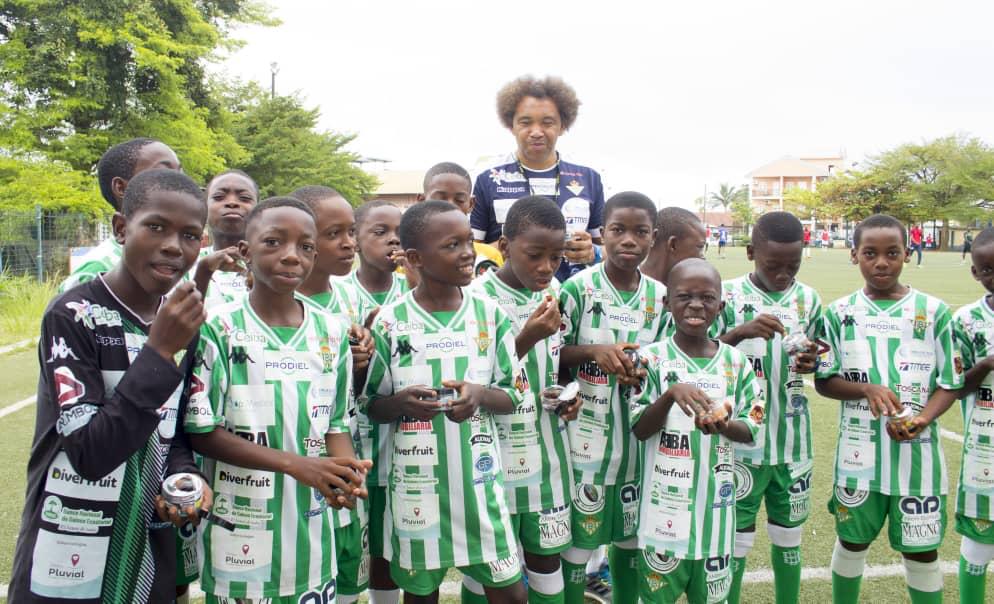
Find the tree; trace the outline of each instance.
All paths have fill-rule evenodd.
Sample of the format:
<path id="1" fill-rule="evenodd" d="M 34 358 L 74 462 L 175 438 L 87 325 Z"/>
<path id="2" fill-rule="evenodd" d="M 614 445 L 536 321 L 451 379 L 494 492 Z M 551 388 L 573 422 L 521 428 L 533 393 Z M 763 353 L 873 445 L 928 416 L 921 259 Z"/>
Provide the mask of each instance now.
<path id="1" fill-rule="evenodd" d="M 754 211 L 747 196 L 740 195 L 730 203 L 731 215 L 735 222 L 745 227 L 747 233 L 754 220 Z"/>
<path id="2" fill-rule="evenodd" d="M 303 185 L 319 184 L 333 187 L 355 206 L 376 187 L 377 180 L 354 165 L 359 156 L 343 149 L 356 136 L 315 130 L 320 113 L 317 108 L 306 109 L 297 95 L 271 97 L 257 86 L 252 84 L 229 91 L 241 98 L 240 105 L 232 115 L 231 130 L 235 138 L 248 150 L 249 158 L 238 166 L 254 177 L 259 184 L 261 197 L 284 195 Z"/>
<path id="3" fill-rule="evenodd" d="M 737 200 L 744 199 L 748 200 L 748 190 L 742 186 L 742 188 L 726 183 L 720 183 L 718 192 L 712 192 L 710 199 L 711 202 L 722 207 L 723 211 L 727 213 L 731 205 Z"/>
<path id="4" fill-rule="evenodd" d="M 815 191 L 798 187 L 794 187 L 787 190 L 784 195 L 783 202 L 783 210 L 792 213 L 800 219 L 807 219 L 813 216 L 817 219 L 822 220 L 838 216 L 837 214 L 833 214 L 821 196 Z"/>
<path id="5" fill-rule="evenodd" d="M 217 109 L 204 67 L 218 49 L 236 46 L 229 34 L 231 26 L 241 23 L 273 24 L 262 7 L 251 0 L 173 0 L 164 3 L 145 0 L 81 0 L 70 2 L 51 0 L 9 0 L 0 5 L 0 77 L 5 84 L 0 89 L 0 148 L 40 152 L 83 172 L 90 171 L 103 151 L 116 142 L 138 136 L 156 136 L 174 148 L 191 177 L 202 178 L 244 158 L 246 152 L 229 133 L 213 127 Z"/>
<path id="6" fill-rule="evenodd" d="M 43 158 L 5 157 L 0 156 L 0 197 L 4 209 L 31 211 L 39 204 L 46 212 L 57 212 L 69 210 L 86 214 L 94 218 L 106 217 L 111 209 L 101 196 L 94 179 L 80 172 L 72 170 L 67 164 L 47 160 Z"/>

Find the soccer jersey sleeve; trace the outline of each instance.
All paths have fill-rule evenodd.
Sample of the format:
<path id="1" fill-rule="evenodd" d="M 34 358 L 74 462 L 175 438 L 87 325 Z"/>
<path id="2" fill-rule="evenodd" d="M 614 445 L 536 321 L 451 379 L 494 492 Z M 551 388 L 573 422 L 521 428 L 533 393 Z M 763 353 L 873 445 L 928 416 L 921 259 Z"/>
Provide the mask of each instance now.
<path id="1" fill-rule="evenodd" d="M 334 411 L 329 423 L 328 434 L 346 433 L 350 432 L 347 411 L 352 390 L 352 357 L 348 339 L 348 332 L 342 321 L 335 321 L 329 324 L 329 329 L 334 331 L 337 327 L 339 345 L 336 356 L 334 399 L 320 403 L 331 405 Z"/>
<path id="2" fill-rule="evenodd" d="M 142 347 L 113 390 L 107 392 L 99 361 L 100 357 L 93 330 L 73 318 L 62 303 L 56 302 L 45 315 L 42 321 L 39 354 L 41 372 L 39 404 L 57 405 L 56 431 L 60 445 L 79 474 L 86 480 L 98 480 L 112 471 L 145 445 L 160 423 L 159 407 L 179 388 L 185 375 L 177 365 L 146 345 Z"/>
<path id="3" fill-rule="evenodd" d="M 208 433 L 224 424 L 224 403 L 229 385 L 227 349 L 224 339 L 211 323 L 205 323 L 201 328 L 199 345 L 193 374 L 191 378 L 190 395 L 183 423 L 186 431 L 190 433 Z"/>
<path id="4" fill-rule="evenodd" d="M 524 391 L 521 376 L 521 368 L 517 357 L 514 336 L 510 320 L 501 309 L 495 308 L 495 321 L 496 325 L 495 342 L 495 361 L 491 387 L 504 391 L 510 397 L 515 409 L 522 404 Z"/>
<path id="5" fill-rule="evenodd" d="M 640 419 L 642 414 L 662 395 L 664 391 L 662 387 L 657 363 L 651 362 L 646 368 L 647 374 L 644 380 L 641 391 L 636 395 L 631 396 L 628 407 L 630 418 L 630 425 L 634 427 Z"/>
<path id="6" fill-rule="evenodd" d="M 824 316 L 825 310 L 822 305 L 820 297 L 814 289 L 809 289 L 811 297 L 810 310 L 809 310 L 807 331 L 806 334 L 809 340 L 815 342 L 820 339 L 824 339 Z"/>
<path id="7" fill-rule="evenodd" d="M 561 329 L 562 341 L 564 345 L 573 345 L 577 344 L 583 308 L 580 287 L 577 280 L 569 279 L 562 285 L 559 296 L 560 310 L 562 317 L 562 325 Z"/>
<path id="8" fill-rule="evenodd" d="M 936 385 L 947 390 L 956 390 L 964 386 L 964 366 L 958 342 L 956 336 L 956 328 L 951 316 L 949 309 L 945 304 L 940 304 L 935 313 L 935 325 Z"/>
<path id="9" fill-rule="evenodd" d="M 367 371 L 367 378 L 363 396 L 356 402 L 361 413 L 368 414 L 368 408 L 370 403 L 378 398 L 384 397 L 393 394 L 393 382 L 391 372 L 391 340 L 385 321 L 381 314 L 375 321 L 371 332 L 374 344 L 374 353 Z"/>
<path id="10" fill-rule="evenodd" d="M 735 403 L 734 415 L 736 419 L 743 421 L 750 431 L 754 441 L 763 424 L 765 412 L 765 402 L 762 397 L 762 390 L 750 363 L 743 357 L 737 377 L 734 397 Z"/>
<path id="11" fill-rule="evenodd" d="M 963 363 L 964 371 L 968 370 L 976 364 L 976 355 L 970 333 L 967 330 L 962 317 L 969 315 L 961 310 L 956 313 L 953 321 L 954 337 L 959 349 Z"/>
<path id="12" fill-rule="evenodd" d="M 827 307 L 822 314 L 822 339 L 827 348 L 820 356 L 815 377 L 819 379 L 826 379 L 839 374 L 841 370 L 841 361 L 839 348 L 840 340 L 840 323 L 833 307 Z"/>

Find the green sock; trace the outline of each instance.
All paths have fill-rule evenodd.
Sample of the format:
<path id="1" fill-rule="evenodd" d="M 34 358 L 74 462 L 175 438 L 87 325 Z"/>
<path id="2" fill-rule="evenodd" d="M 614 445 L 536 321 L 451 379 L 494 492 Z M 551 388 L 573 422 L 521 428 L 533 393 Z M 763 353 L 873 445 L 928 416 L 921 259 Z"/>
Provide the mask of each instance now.
<path id="1" fill-rule="evenodd" d="M 628 602 L 636 602 L 638 598 L 638 572 L 637 568 L 639 549 L 623 549 L 611 544 L 609 548 L 609 566 L 611 574 L 612 592 L 612 601 L 621 603 Z"/>
<path id="2" fill-rule="evenodd" d="M 742 582 L 746 566 L 746 558 L 733 558 L 733 571 L 732 580 L 727 601 L 728 604 L 738 604 L 740 600 Z"/>
<path id="3" fill-rule="evenodd" d="M 461 602 L 468 604 L 487 604 L 488 601 L 485 595 L 476 594 L 468 589 L 464 584 L 461 590 Z"/>
<path id="4" fill-rule="evenodd" d="M 851 604 L 859 601 L 859 596 L 861 584 L 862 576 L 852 577 L 845 577 L 833 572 L 832 575 L 832 598 L 833 604 Z"/>
<path id="5" fill-rule="evenodd" d="M 776 604 L 793 604 L 799 601 L 799 595 L 801 579 L 801 560 L 800 547 L 781 547 L 771 544 L 771 558 L 774 574 L 775 596 Z"/>
<path id="6" fill-rule="evenodd" d="M 564 592 L 559 586 L 558 580 L 560 579 L 561 568 L 554 573 L 544 574 L 530 572 L 528 586 L 528 600 L 529 604 L 565 604 Z M 536 591 L 537 586 L 544 590 L 542 591 Z"/>
<path id="7" fill-rule="evenodd" d="M 942 604 L 943 599 L 943 595 L 942 591 L 928 592 L 918 590 L 909 586 L 908 590 L 912 604 Z M 977 600 L 973 602 L 979 602 L 983 600 Z"/>
<path id="8" fill-rule="evenodd" d="M 573 564 L 562 558 L 562 571 L 565 584 L 564 597 L 565 602 L 572 604 L 583 604 L 587 580 L 586 571 L 586 563 L 582 564 Z"/>
<path id="9" fill-rule="evenodd" d="M 961 555 L 959 565 L 959 581 L 960 603 L 968 603 L 983 602 L 985 597 L 985 589 L 987 566 L 980 567 L 967 562 Z"/>

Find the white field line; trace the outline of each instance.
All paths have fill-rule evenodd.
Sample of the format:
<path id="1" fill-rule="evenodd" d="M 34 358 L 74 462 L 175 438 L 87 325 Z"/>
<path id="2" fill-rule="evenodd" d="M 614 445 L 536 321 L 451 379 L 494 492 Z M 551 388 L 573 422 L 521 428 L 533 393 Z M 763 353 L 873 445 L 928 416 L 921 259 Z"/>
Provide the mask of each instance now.
<path id="1" fill-rule="evenodd" d="M 35 403 L 36 399 L 36 394 L 31 396 L 13 404 L 0 408 L 0 419 L 8 415 L 16 412 L 26 407 Z"/>
<path id="2" fill-rule="evenodd" d="M 38 338 L 30 338 L 8 345 L 4 346 L 0 346 L 0 355 L 1 355 L 27 347 L 36 343 Z"/>

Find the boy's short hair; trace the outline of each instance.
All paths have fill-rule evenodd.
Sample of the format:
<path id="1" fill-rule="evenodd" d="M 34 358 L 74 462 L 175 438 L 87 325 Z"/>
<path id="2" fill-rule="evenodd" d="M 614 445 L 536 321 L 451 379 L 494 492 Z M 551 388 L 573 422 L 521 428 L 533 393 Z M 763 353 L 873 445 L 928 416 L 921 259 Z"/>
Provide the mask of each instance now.
<path id="1" fill-rule="evenodd" d="M 606 224 L 611 213 L 618 209 L 631 208 L 644 210 L 647 214 L 651 223 L 655 225 L 657 217 L 657 206 L 649 197 L 641 193 L 633 191 L 626 191 L 615 194 L 605 203 L 603 211 L 603 222 Z"/>
<path id="2" fill-rule="evenodd" d="M 695 214 L 683 208 L 677 207 L 667 207 L 659 210 L 656 216 L 655 227 L 657 231 L 657 241 L 662 242 L 666 241 L 671 237 L 679 238 L 690 232 L 699 228 L 703 228 L 701 221 Z"/>
<path id="3" fill-rule="evenodd" d="M 720 290 L 722 285 L 720 273 L 714 265 L 702 258 L 686 258 L 675 264 L 671 270 L 668 279 L 668 285 L 671 289 L 673 285 L 678 280 L 683 271 L 698 268 L 708 271 L 717 282 Z"/>
<path id="4" fill-rule="evenodd" d="M 423 182 L 423 194 L 427 195 L 430 182 L 437 176 L 445 174 L 452 174 L 464 178 L 468 183 L 471 191 L 473 186 L 473 181 L 468 171 L 458 164 L 451 162 L 441 162 L 431 167 L 425 174 Z"/>
<path id="5" fill-rule="evenodd" d="M 575 90 L 560 78 L 551 76 L 540 79 L 527 75 L 518 78 L 504 85 L 497 93 L 497 112 L 502 124 L 507 128 L 511 128 L 517 107 L 523 98 L 530 97 L 541 99 L 551 99 L 556 106 L 564 130 L 568 130 L 573 124 L 576 119 L 580 102 L 577 97 Z"/>
<path id="6" fill-rule="evenodd" d="M 994 243 L 994 227 L 987 227 L 980 231 L 973 239 L 972 247 L 975 249 Z"/>
<path id="7" fill-rule="evenodd" d="M 208 182 L 207 189 L 209 189 L 214 180 L 226 175 L 231 174 L 239 175 L 247 179 L 252 186 L 257 199 L 260 192 L 257 182 L 247 173 L 239 169 L 228 169 L 214 175 Z"/>
<path id="8" fill-rule="evenodd" d="M 355 210 L 354 215 L 355 228 L 358 229 L 368 216 L 369 212 L 374 209 L 387 206 L 396 208 L 397 206 L 390 202 L 385 200 L 372 200 L 364 203 Z"/>
<path id="9" fill-rule="evenodd" d="M 518 199 L 509 209 L 503 227 L 503 235 L 509 240 L 513 240 L 532 226 L 536 226 L 550 230 L 566 230 L 566 224 L 562 212 L 556 203 L 543 196 L 529 196 Z"/>
<path id="10" fill-rule="evenodd" d="M 318 202 L 335 197 L 340 197 L 344 198 L 338 191 L 331 187 L 320 185 L 306 185 L 295 190 L 288 195 L 303 202 L 313 211 L 316 209 Z"/>
<path id="11" fill-rule="evenodd" d="M 246 218 L 246 233 L 252 223 L 260 218 L 263 213 L 269 210 L 282 207 L 288 207 L 298 209 L 314 219 L 314 214 L 310 208 L 304 203 L 298 199 L 288 196 L 276 196 L 265 199 L 253 207 L 248 214 Z"/>
<path id="12" fill-rule="evenodd" d="M 126 190 L 120 211 L 126 217 L 130 218 L 144 206 L 148 201 L 150 194 L 155 191 L 171 191 L 190 195 L 202 203 L 206 212 L 206 200 L 204 192 L 190 177 L 181 172 L 174 170 L 160 168 L 144 171 L 130 179 Z"/>
<path id="13" fill-rule="evenodd" d="M 757 221 L 752 231 L 752 242 L 753 246 L 764 244 L 768 241 L 779 243 L 793 243 L 803 241 L 804 236 L 803 227 L 799 219 L 789 212 L 779 211 L 765 212 Z"/>
<path id="14" fill-rule="evenodd" d="M 443 213 L 455 211 L 462 214 L 458 207 L 449 202 L 437 200 L 429 200 L 411 206 L 403 214 L 399 228 L 399 237 L 402 249 L 417 249 L 421 241 L 421 236 L 432 218 Z"/>
<path id="15" fill-rule="evenodd" d="M 144 138 L 135 138 L 118 144 L 110 148 L 102 155 L 97 164 L 97 175 L 100 191 L 104 199 L 116 210 L 121 210 L 113 194 L 112 181 L 116 176 L 129 181 L 134 175 L 134 170 L 140 153 L 143 148 L 154 143 L 161 142 L 156 139 Z"/>
<path id="16" fill-rule="evenodd" d="M 868 217 L 859 223 L 854 230 L 853 239 L 854 247 L 859 248 L 862 230 L 876 228 L 892 228 L 897 229 L 900 233 L 903 245 L 907 248 L 908 242 L 908 235 L 903 223 L 894 217 L 886 214 L 875 214 Z"/>

